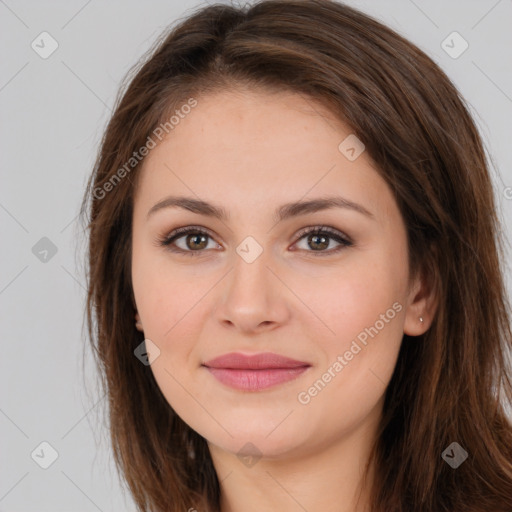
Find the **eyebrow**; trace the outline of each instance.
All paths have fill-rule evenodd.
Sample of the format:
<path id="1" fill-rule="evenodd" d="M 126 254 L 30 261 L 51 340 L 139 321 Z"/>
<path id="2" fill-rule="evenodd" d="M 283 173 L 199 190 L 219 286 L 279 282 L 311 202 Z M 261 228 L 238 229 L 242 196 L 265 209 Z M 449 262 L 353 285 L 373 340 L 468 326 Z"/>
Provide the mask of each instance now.
<path id="1" fill-rule="evenodd" d="M 341 208 L 356 211 L 374 220 L 374 215 L 360 204 L 348 200 L 339 196 L 330 196 L 328 197 L 321 197 L 306 201 L 298 201 L 284 204 L 276 209 L 274 213 L 274 220 L 277 222 L 301 215 L 312 213 L 334 208 Z M 182 208 L 197 214 L 213 217 L 222 221 L 229 220 L 229 214 L 222 206 L 211 203 L 190 197 L 178 196 L 169 196 L 155 204 L 148 212 L 147 219 L 158 211 L 167 208 Z"/>

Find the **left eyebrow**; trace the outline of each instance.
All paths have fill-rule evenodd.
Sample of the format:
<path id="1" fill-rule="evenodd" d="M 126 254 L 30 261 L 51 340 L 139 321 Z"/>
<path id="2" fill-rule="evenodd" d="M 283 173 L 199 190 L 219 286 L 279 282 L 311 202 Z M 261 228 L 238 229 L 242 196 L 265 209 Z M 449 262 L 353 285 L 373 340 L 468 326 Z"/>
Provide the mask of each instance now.
<path id="1" fill-rule="evenodd" d="M 321 211 L 334 208 L 340 208 L 352 210 L 362 214 L 371 219 L 375 219 L 374 215 L 363 206 L 339 196 L 331 196 L 327 197 L 321 197 L 306 201 L 298 201 L 285 204 L 277 208 L 274 214 L 274 219 L 279 222 L 297 216 Z M 147 219 L 156 212 L 165 208 L 182 208 L 197 214 L 213 217 L 221 220 L 228 220 L 230 216 L 226 210 L 221 206 L 191 197 L 179 196 L 170 196 L 155 204 L 148 212 Z"/>

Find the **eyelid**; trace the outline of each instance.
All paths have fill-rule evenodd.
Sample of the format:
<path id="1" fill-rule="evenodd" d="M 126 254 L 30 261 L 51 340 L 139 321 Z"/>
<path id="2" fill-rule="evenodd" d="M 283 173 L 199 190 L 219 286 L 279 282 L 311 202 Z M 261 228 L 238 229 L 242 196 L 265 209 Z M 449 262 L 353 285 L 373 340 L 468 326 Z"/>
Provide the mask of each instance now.
<path id="1" fill-rule="evenodd" d="M 337 237 L 341 238 L 348 243 L 352 243 L 352 241 L 348 235 L 337 229 L 327 225 L 314 225 L 312 226 L 308 226 L 298 231 L 295 235 L 296 238 L 301 239 L 305 235 L 318 232 L 327 233 L 333 235 L 333 237 Z"/>
<path id="2" fill-rule="evenodd" d="M 343 232 L 337 229 L 327 225 L 311 225 L 303 228 L 294 235 L 295 240 L 294 245 L 303 239 L 306 235 L 324 233 L 330 235 L 329 238 L 333 239 L 340 245 L 336 248 L 324 251 L 304 251 L 307 253 L 312 253 L 321 256 L 326 255 L 331 255 L 336 253 L 343 248 L 353 246 L 353 242 L 351 238 Z M 169 251 L 180 254 L 185 254 L 194 256 L 204 254 L 206 250 L 191 251 L 178 248 L 170 248 L 174 242 L 190 233 L 203 234 L 209 237 L 219 245 L 222 246 L 217 240 L 210 230 L 202 226 L 194 225 L 189 225 L 183 227 L 177 228 L 173 230 L 167 235 L 156 240 L 157 245 L 163 246 Z"/>
<path id="3" fill-rule="evenodd" d="M 211 238 L 215 240 L 215 235 L 208 229 L 201 226 L 195 225 L 189 225 L 183 227 L 177 228 L 171 231 L 168 235 L 164 236 L 163 240 L 170 242 L 185 235 L 191 233 L 199 233 L 207 235 Z"/>
<path id="4" fill-rule="evenodd" d="M 161 246 L 173 253 L 184 254 L 195 256 L 203 254 L 205 250 L 194 251 L 188 250 L 188 251 L 175 247 L 171 247 L 177 239 L 184 237 L 190 233 L 194 234 L 197 233 L 206 235 L 212 240 L 219 245 L 222 245 L 217 242 L 215 236 L 209 229 L 196 225 L 187 225 L 189 226 L 180 227 L 173 230 L 168 234 L 161 238 L 157 237 L 155 241 L 157 246 Z"/>

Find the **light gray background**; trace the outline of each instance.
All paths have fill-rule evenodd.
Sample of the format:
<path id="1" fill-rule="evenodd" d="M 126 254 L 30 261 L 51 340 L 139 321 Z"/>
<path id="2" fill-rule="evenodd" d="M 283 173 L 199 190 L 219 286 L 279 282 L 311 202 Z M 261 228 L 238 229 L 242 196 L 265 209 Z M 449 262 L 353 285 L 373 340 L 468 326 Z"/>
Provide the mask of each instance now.
<path id="1" fill-rule="evenodd" d="M 82 263 L 85 245 L 77 236 L 77 217 L 85 183 L 122 77 L 154 41 L 163 29 L 204 2 L 190 1 L 30 1 L 0 0 L 1 65 L 0 69 L 1 161 L 0 218 L 3 260 L 0 281 L 1 334 L 2 338 L 0 416 L 1 453 L 0 484 L 0 512 L 115 511 L 136 510 L 129 496 L 124 498 L 111 458 L 107 432 L 101 425 L 104 402 L 99 394 L 90 354 L 85 357 L 85 375 L 82 371 L 83 345 L 82 328 L 85 291 Z M 472 111 L 495 164 L 492 169 L 500 213 L 510 240 L 512 228 L 512 190 L 510 118 L 512 114 L 512 31 L 512 4 L 510 0 L 352 1 L 346 2 L 378 18 L 418 45 L 445 70 L 471 105 Z M 43 440 L 51 444 L 60 456 L 48 469 L 41 469 L 30 456 Z M 49 32 L 60 46 L 48 59 L 42 59 L 30 46 L 43 30 Z M 469 43 L 469 48 L 455 60 L 441 48 L 441 42 L 455 30 Z M 58 252 L 43 263 L 31 250 L 42 237 L 50 238 Z M 508 291 L 512 289 L 510 269 L 507 275 Z M 39 460 L 49 455 L 43 447 Z"/>

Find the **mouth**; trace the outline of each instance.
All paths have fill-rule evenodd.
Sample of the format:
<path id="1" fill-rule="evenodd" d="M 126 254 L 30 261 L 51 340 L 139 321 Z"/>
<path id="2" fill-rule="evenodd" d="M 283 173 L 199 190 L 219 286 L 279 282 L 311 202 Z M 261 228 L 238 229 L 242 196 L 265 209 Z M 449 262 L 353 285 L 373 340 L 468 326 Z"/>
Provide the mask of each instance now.
<path id="1" fill-rule="evenodd" d="M 234 389 L 245 391 L 258 391 L 279 385 L 297 378 L 311 367 L 309 363 L 292 359 L 272 353 L 267 352 L 248 356 L 240 353 L 232 353 L 221 356 L 206 362 L 202 365 L 220 382 Z"/>

